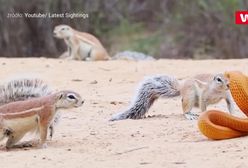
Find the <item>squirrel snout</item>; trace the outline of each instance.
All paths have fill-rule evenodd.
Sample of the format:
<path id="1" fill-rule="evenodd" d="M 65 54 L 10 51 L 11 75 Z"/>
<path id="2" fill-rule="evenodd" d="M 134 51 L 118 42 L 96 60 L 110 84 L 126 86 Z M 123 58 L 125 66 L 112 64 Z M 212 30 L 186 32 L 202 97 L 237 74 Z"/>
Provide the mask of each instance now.
<path id="1" fill-rule="evenodd" d="M 84 104 L 85 100 L 77 100 L 71 105 L 76 108 L 80 107 Z"/>
<path id="2" fill-rule="evenodd" d="M 86 100 L 81 100 L 83 101 L 79 101 L 76 103 L 76 107 L 79 107 L 83 105 L 85 101 Z"/>

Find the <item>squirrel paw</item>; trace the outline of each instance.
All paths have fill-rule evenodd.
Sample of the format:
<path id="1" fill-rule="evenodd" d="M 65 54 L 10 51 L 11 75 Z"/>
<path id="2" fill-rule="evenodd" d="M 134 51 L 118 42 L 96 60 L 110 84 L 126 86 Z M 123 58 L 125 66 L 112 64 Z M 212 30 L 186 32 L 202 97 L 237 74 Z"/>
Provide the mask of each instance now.
<path id="1" fill-rule="evenodd" d="M 200 117 L 198 116 L 200 115 L 196 114 L 190 112 L 188 112 L 184 114 L 185 118 L 189 120 L 196 120 Z"/>
<path id="2" fill-rule="evenodd" d="M 14 145 L 10 148 L 28 148 L 33 147 L 33 145 L 31 141 L 25 141 L 27 142 L 23 142 L 19 144 L 15 145 Z"/>
<path id="3" fill-rule="evenodd" d="M 24 142 L 18 145 L 20 146 L 17 147 L 22 148 L 28 148 L 33 147 L 33 146 L 32 142 Z"/>

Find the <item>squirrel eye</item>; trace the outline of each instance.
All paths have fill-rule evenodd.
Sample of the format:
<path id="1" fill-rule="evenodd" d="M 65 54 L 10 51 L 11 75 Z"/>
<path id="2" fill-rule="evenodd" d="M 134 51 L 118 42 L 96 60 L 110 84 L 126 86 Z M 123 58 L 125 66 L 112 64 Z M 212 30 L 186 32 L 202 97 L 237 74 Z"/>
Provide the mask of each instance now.
<path id="1" fill-rule="evenodd" d="M 217 78 L 218 83 L 219 82 L 221 82 L 223 81 L 219 78 Z"/>
<path id="2" fill-rule="evenodd" d="M 68 95 L 67 97 L 71 99 L 76 99 L 74 95 Z"/>

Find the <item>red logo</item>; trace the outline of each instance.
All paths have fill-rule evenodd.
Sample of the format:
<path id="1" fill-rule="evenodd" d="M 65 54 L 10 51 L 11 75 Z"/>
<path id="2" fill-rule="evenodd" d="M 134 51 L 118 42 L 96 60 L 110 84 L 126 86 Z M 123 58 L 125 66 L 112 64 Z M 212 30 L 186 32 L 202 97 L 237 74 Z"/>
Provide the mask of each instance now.
<path id="1" fill-rule="evenodd" d="M 235 16 L 235 23 L 238 24 L 248 24 L 248 11 L 236 11 Z"/>

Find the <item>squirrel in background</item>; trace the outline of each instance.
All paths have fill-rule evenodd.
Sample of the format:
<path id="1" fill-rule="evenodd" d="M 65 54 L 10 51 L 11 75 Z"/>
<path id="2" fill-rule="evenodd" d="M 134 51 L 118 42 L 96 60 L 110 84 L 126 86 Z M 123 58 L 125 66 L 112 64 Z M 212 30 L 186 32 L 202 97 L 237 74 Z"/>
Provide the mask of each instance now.
<path id="1" fill-rule="evenodd" d="M 70 59 L 79 60 L 97 61 L 100 60 L 109 60 L 110 58 L 106 50 L 102 44 L 98 39 L 98 38 L 91 34 L 84 32 L 80 32 L 74 29 L 67 25 L 59 25 L 55 27 L 53 32 L 55 37 L 59 38 L 64 40 L 68 48 L 68 51 L 64 54 L 62 55 L 68 55 Z"/>

